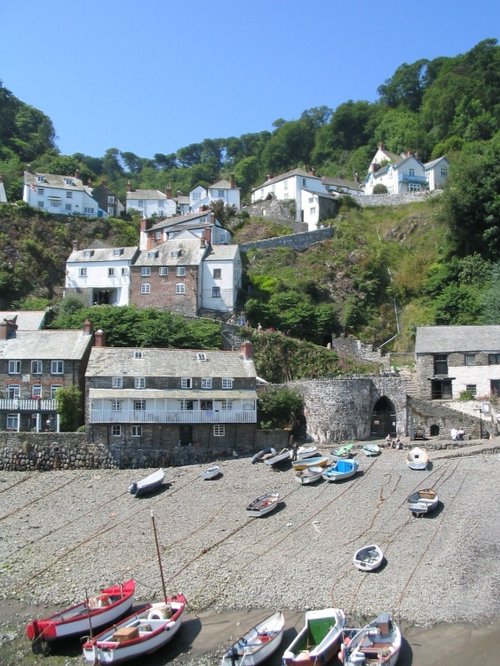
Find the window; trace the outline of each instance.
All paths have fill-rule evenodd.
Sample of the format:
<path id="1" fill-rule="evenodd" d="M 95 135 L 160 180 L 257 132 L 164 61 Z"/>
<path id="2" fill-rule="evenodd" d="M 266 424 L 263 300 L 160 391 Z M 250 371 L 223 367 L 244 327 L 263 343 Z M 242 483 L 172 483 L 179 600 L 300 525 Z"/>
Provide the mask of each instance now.
<path id="1" fill-rule="evenodd" d="M 434 375 L 448 375 L 448 368 L 447 355 L 434 355 Z"/>
<path id="2" fill-rule="evenodd" d="M 94 213 L 94 208 L 92 207 L 84 207 L 84 214 L 93 215 Z"/>
<path id="3" fill-rule="evenodd" d="M 314 203 L 314 196 L 313 198 L 312 196 L 308 198 L 308 203 Z"/>
<path id="4" fill-rule="evenodd" d="M 488 364 L 491 365 L 496 365 L 500 364 L 500 353 L 490 353 L 492 354 L 488 354 Z"/>
<path id="5" fill-rule="evenodd" d="M 177 283 L 176 286 L 176 294 L 185 294 L 185 284 L 183 283 Z"/>
<path id="6" fill-rule="evenodd" d="M 73 194 L 73 192 L 71 191 L 66 191 L 66 198 L 72 198 Z"/>
<path id="7" fill-rule="evenodd" d="M 225 424 L 214 424 L 213 427 L 213 436 L 216 437 L 224 437 L 225 435 Z"/>
<path id="8" fill-rule="evenodd" d="M 7 395 L 8 399 L 19 399 L 20 395 L 20 385 L 16 384 L 12 385 L 13 384 L 9 384 L 7 387 Z"/>
<path id="9" fill-rule="evenodd" d="M 13 430 L 17 431 L 18 429 L 19 417 L 17 414 L 8 414 L 6 424 L 7 430 Z"/>
<path id="10" fill-rule="evenodd" d="M 51 363 L 51 374 L 55 375 L 56 374 L 60 375 L 65 373 L 64 372 L 64 361 L 60 360 L 52 360 Z"/>
<path id="11" fill-rule="evenodd" d="M 38 207 L 42 209 L 44 208 L 44 202 L 42 201 L 38 201 Z"/>
<path id="12" fill-rule="evenodd" d="M 133 409 L 136 411 L 144 411 L 146 408 L 146 400 L 134 400 L 133 403 Z"/>
<path id="13" fill-rule="evenodd" d="M 122 402 L 121 400 L 113 399 L 111 401 L 111 410 L 114 411 L 121 411 L 122 409 Z"/>
<path id="14" fill-rule="evenodd" d="M 228 411 L 233 409 L 233 404 L 231 400 L 222 400 L 221 403 L 221 409 L 224 411 Z"/>
<path id="15" fill-rule="evenodd" d="M 118 377 L 114 376 L 116 377 L 112 377 L 112 388 L 123 388 L 123 379 L 122 377 Z"/>
<path id="16" fill-rule="evenodd" d="M 466 391 L 471 393 L 474 396 L 476 396 L 477 392 L 477 386 L 475 385 L 469 384 L 467 385 L 466 386 Z"/>
<path id="17" fill-rule="evenodd" d="M 144 377 L 135 377 L 134 380 L 134 387 L 137 389 L 144 389 L 146 386 L 146 378 Z"/>
<path id="18" fill-rule="evenodd" d="M 108 267 L 108 277 L 114 277 L 115 275 L 115 268 L 113 267 Z"/>
<path id="19" fill-rule="evenodd" d="M 184 277 L 186 274 L 186 270 L 184 266 L 178 266 L 176 270 L 176 275 L 179 277 Z"/>
<path id="20" fill-rule="evenodd" d="M 140 273 L 142 277 L 149 277 L 151 274 L 151 269 L 150 267 L 142 266 L 141 269 Z"/>
<path id="21" fill-rule="evenodd" d="M 66 204 L 65 206 L 65 210 L 67 211 L 71 211 L 72 209 L 72 208 L 71 204 Z"/>
<path id="22" fill-rule="evenodd" d="M 38 175 L 36 176 L 37 182 L 42 182 L 42 184 L 45 180 L 44 176 L 42 175 Z"/>
<path id="23" fill-rule="evenodd" d="M 232 389 L 233 385 L 233 379 L 231 378 L 222 378 L 222 388 L 225 389 Z"/>
<path id="24" fill-rule="evenodd" d="M 192 379 L 190 378 L 185 377 L 181 378 L 181 388 L 192 388 Z"/>
<path id="25" fill-rule="evenodd" d="M 109 207 L 108 205 L 107 210 L 108 215 L 114 215 L 114 207 L 110 206 Z"/>
<path id="26" fill-rule="evenodd" d="M 159 275 L 162 276 L 167 276 L 169 271 L 167 266 L 160 266 L 159 269 Z"/>
<path id="27" fill-rule="evenodd" d="M 154 237 L 157 242 L 161 241 L 162 236 L 162 232 L 160 231 L 156 231 L 154 235 Z"/>
<path id="28" fill-rule="evenodd" d="M 315 215 L 316 213 L 316 207 L 311 207 L 310 210 L 310 215 Z"/>
<path id="29" fill-rule="evenodd" d="M 113 251 L 113 256 L 120 256 L 122 255 L 124 251 L 123 248 L 114 248 Z"/>
<path id="30" fill-rule="evenodd" d="M 211 389 L 212 387 L 212 378 L 202 378 L 201 381 L 201 388 L 204 389 Z"/>
<path id="31" fill-rule="evenodd" d="M 87 277 L 87 268 L 85 267 L 81 267 L 80 269 L 79 267 L 78 275 L 80 278 L 84 278 Z"/>
<path id="32" fill-rule="evenodd" d="M 441 168 L 441 176 L 443 177 L 447 177 L 448 175 L 448 169 L 446 168 Z"/>
<path id="33" fill-rule="evenodd" d="M 471 353 L 468 353 L 464 354 L 464 365 L 469 366 L 474 366 L 475 364 L 475 354 Z"/>
<path id="34" fill-rule="evenodd" d="M 50 390 L 50 397 L 51 399 L 55 399 L 56 397 L 57 390 L 61 388 L 61 385 L 51 385 Z"/>
<path id="35" fill-rule="evenodd" d="M 288 180 L 285 180 L 283 184 L 284 190 L 288 190 Z"/>
<path id="36" fill-rule="evenodd" d="M 107 203 L 110 204 L 114 204 L 116 203 L 116 199 L 115 196 L 108 196 L 107 199 Z"/>
<path id="37" fill-rule="evenodd" d="M 138 200 L 137 206 L 142 208 L 144 205 L 144 200 Z"/>
<path id="38" fill-rule="evenodd" d="M 213 286 L 212 289 L 212 298 L 220 298 L 221 294 L 220 287 L 216 286 Z"/>
<path id="39" fill-rule="evenodd" d="M 414 176 L 415 174 L 415 170 L 414 168 L 410 168 L 409 170 L 409 174 L 410 176 Z"/>
<path id="40" fill-rule="evenodd" d="M 201 196 L 199 192 L 194 192 L 193 191 L 192 196 L 193 201 L 195 201 L 199 200 Z"/>
<path id="41" fill-rule="evenodd" d="M 150 283 L 142 283 L 140 287 L 140 293 L 144 295 L 145 294 L 150 294 L 151 292 L 151 287 Z"/>
<path id="42" fill-rule="evenodd" d="M 121 436 L 122 432 L 121 425 L 114 424 L 111 429 L 111 433 L 113 437 L 117 437 Z"/>
<path id="43" fill-rule="evenodd" d="M 31 373 L 34 374 L 42 374 L 43 370 L 43 365 L 41 360 L 35 360 L 31 361 Z"/>
<path id="44" fill-rule="evenodd" d="M 88 258 L 93 256 L 94 255 L 94 251 L 92 250 L 85 250 L 83 253 L 84 257 Z"/>
<path id="45" fill-rule="evenodd" d="M 205 352 L 197 352 L 196 357 L 198 361 L 206 361 L 208 360 Z"/>
<path id="46" fill-rule="evenodd" d="M 21 372 L 21 361 L 19 360 L 9 360 L 8 365 L 8 374 L 20 374 Z"/>
<path id="47" fill-rule="evenodd" d="M 31 394 L 32 398 L 41 398 L 42 396 L 42 385 L 38 384 L 33 384 L 31 390 Z"/>
<path id="48" fill-rule="evenodd" d="M 221 269 L 219 268 L 214 268 L 213 273 L 213 278 L 216 279 L 221 279 Z"/>
<path id="49" fill-rule="evenodd" d="M 126 267 L 122 267 L 121 270 L 121 274 L 122 276 L 127 275 L 127 269 Z"/>
<path id="50" fill-rule="evenodd" d="M 142 426 L 139 426 L 135 425 L 131 427 L 131 436 L 134 437 L 141 437 L 142 435 Z"/>
<path id="51" fill-rule="evenodd" d="M 37 194 L 40 195 L 44 195 L 44 188 L 37 188 Z"/>
<path id="52" fill-rule="evenodd" d="M 134 359 L 142 359 L 143 357 L 143 355 L 142 350 L 134 350 L 134 354 L 133 355 Z"/>

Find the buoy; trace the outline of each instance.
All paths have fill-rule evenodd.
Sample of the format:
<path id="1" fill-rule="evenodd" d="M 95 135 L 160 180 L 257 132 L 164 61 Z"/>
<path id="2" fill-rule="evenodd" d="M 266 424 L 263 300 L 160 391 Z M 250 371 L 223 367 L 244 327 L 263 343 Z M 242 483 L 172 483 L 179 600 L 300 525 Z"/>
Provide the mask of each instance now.
<path id="1" fill-rule="evenodd" d="M 148 614 L 148 620 L 162 620 L 166 619 L 167 616 L 166 609 L 153 609 L 155 610 L 151 610 Z"/>

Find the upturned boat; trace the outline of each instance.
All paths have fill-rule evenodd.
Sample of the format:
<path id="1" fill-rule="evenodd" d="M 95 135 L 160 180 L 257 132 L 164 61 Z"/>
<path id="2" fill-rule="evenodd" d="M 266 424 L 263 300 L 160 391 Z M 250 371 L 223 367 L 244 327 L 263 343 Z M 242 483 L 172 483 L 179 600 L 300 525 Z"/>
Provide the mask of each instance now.
<path id="1" fill-rule="evenodd" d="M 362 446 L 362 452 L 368 457 L 373 457 L 379 455 L 381 451 L 380 447 L 376 444 L 366 444 Z"/>
<path id="2" fill-rule="evenodd" d="M 163 483 L 165 474 L 163 469 L 161 468 L 137 482 L 132 482 L 129 487 L 128 491 L 136 497 L 140 497 L 153 492 L 160 488 Z"/>
<path id="3" fill-rule="evenodd" d="M 278 452 L 274 454 L 269 454 L 269 456 L 264 456 L 263 460 L 264 460 L 265 464 L 269 466 L 273 466 L 286 461 L 290 460 L 291 455 L 291 451 L 287 448 L 283 448 Z"/>
<path id="4" fill-rule="evenodd" d="M 337 653 L 345 623 L 345 614 L 341 609 L 333 608 L 318 609 L 305 612 L 305 622 L 303 627 L 285 651 L 282 657 L 282 666 L 314 666 L 328 663 Z"/>
<path id="5" fill-rule="evenodd" d="M 415 470 L 426 470 L 429 463 L 429 456 L 427 451 L 419 447 L 414 447 L 407 453 L 406 460 L 407 465 L 410 469 Z"/>
<path id="6" fill-rule="evenodd" d="M 217 478 L 222 474 L 220 466 L 216 465 L 215 465 L 206 469 L 201 475 L 201 477 L 205 480 L 212 480 Z"/>
<path id="7" fill-rule="evenodd" d="M 285 621 L 283 613 L 278 611 L 253 627 L 234 643 L 225 653 L 221 661 L 221 666 L 255 666 L 261 663 L 273 654 L 278 648 L 281 642 L 283 636 Z"/>

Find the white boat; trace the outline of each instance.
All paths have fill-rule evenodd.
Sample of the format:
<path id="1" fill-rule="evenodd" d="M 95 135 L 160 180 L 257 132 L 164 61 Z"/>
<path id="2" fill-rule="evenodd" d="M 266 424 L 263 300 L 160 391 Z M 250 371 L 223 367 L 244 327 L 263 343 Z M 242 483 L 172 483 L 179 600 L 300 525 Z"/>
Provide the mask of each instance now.
<path id="1" fill-rule="evenodd" d="M 254 455 L 251 459 L 252 464 L 254 464 L 263 460 L 264 456 L 271 454 L 273 455 L 276 454 L 276 450 L 272 447 L 269 447 L 262 449 L 255 454 Z"/>
<path id="2" fill-rule="evenodd" d="M 137 482 L 134 481 L 129 487 L 129 492 L 137 497 L 139 497 L 157 490 L 163 483 L 165 474 L 163 469 L 161 468 L 141 480 Z"/>
<path id="3" fill-rule="evenodd" d="M 332 465 L 324 470 L 323 471 L 323 478 L 330 482 L 341 481 L 352 477 L 357 473 L 359 466 L 359 462 L 354 459 L 339 459 Z"/>
<path id="4" fill-rule="evenodd" d="M 292 465 L 295 470 L 299 471 L 307 468 L 316 466 L 325 467 L 329 464 L 330 461 L 328 456 L 313 456 L 313 457 L 292 461 Z"/>
<path id="5" fill-rule="evenodd" d="M 217 464 L 206 469 L 201 475 L 201 477 L 205 480 L 210 480 L 218 478 L 221 474 L 221 468 Z"/>
<path id="6" fill-rule="evenodd" d="M 253 627 L 234 643 L 225 653 L 221 661 L 221 666 L 255 666 L 261 663 L 277 650 L 281 642 L 283 636 L 285 621 L 283 613 L 278 611 Z"/>
<path id="7" fill-rule="evenodd" d="M 182 616 L 186 606 L 186 598 L 180 594 L 167 597 L 164 602 L 149 604 L 142 610 L 114 624 L 93 638 L 89 638 L 83 645 L 83 655 L 85 660 L 94 665 L 114 664 L 143 657 L 159 649 L 172 639 L 181 626 Z"/>
<path id="8" fill-rule="evenodd" d="M 303 445 L 298 447 L 296 457 L 297 461 L 298 460 L 306 459 L 318 455 L 318 447 L 314 445 Z"/>
<path id="9" fill-rule="evenodd" d="M 415 470 L 425 470 L 429 463 L 429 456 L 427 451 L 419 447 L 413 447 L 407 454 L 406 458 L 406 462 L 409 468 Z"/>
<path id="10" fill-rule="evenodd" d="M 376 444 L 366 444 L 364 445 L 363 445 L 361 450 L 366 456 L 371 457 L 379 455 L 381 451 L 380 447 Z"/>
<path id="11" fill-rule="evenodd" d="M 279 502 L 279 493 L 276 491 L 271 491 L 260 496 L 246 506 L 246 511 L 249 516 L 254 517 L 260 517 L 269 513 L 275 509 Z"/>
<path id="12" fill-rule="evenodd" d="M 346 666 L 360 666 L 373 664 L 379 666 L 395 666 L 398 659 L 402 640 L 400 629 L 393 621 L 390 613 L 382 613 L 371 623 L 361 629 L 350 639 L 345 639 L 341 646 L 340 661 Z"/>
<path id="13" fill-rule="evenodd" d="M 278 453 L 266 455 L 263 459 L 266 465 L 271 466 L 281 463 L 285 461 L 290 460 L 291 455 L 291 451 L 287 448 L 283 448 Z"/>
<path id="14" fill-rule="evenodd" d="M 437 508 L 439 501 L 438 494 L 432 489 L 429 488 L 425 489 L 421 489 L 411 494 L 408 498 L 408 507 L 414 516 L 418 517 L 431 512 Z"/>
<path id="15" fill-rule="evenodd" d="M 345 626 L 345 614 L 341 609 L 333 608 L 318 609 L 305 612 L 305 622 L 303 627 L 285 651 L 282 657 L 282 666 L 314 666 L 328 663 L 337 653 L 343 630 Z"/>
<path id="16" fill-rule="evenodd" d="M 363 571 L 373 571 L 380 567 L 384 559 L 383 551 L 379 546 L 375 544 L 364 546 L 356 551 L 353 557 L 353 564 L 359 569 Z"/>
<path id="17" fill-rule="evenodd" d="M 317 466 L 313 466 L 297 471 L 295 475 L 296 480 L 302 485 L 307 485 L 315 483 L 321 479 L 324 468 Z"/>

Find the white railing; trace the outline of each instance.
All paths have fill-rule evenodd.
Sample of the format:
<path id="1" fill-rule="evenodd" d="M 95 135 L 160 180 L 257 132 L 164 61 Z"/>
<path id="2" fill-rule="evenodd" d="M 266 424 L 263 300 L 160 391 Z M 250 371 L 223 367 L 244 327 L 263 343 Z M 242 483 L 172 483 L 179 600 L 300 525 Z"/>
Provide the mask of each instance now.
<path id="1" fill-rule="evenodd" d="M 211 423 L 257 423 L 257 415 L 255 410 L 222 410 L 218 411 L 204 410 L 178 410 L 174 411 L 156 410 L 105 410 L 91 409 L 90 414 L 90 423 L 166 423 L 184 423 L 188 424 Z"/>
<path id="2" fill-rule="evenodd" d="M 39 399 L 35 398 L 29 399 L 17 399 L 0 399 L 0 410 L 21 411 L 29 411 L 33 412 L 40 411 L 56 411 L 56 403 L 55 399 Z"/>

